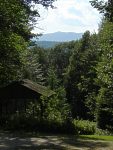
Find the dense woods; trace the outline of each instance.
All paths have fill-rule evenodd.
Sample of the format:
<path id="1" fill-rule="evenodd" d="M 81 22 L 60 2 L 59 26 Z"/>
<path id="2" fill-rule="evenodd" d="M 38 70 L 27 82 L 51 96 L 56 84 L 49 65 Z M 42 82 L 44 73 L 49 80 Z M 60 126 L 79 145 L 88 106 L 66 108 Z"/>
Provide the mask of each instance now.
<path id="1" fill-rule="evenodd" d="M 93 5 L 92 9 L 97 8 L 99 12 L 103 14 L 103 18 L 100 24 L 99 28 L 98 33 L 91 33 L 88 31 L 85 32 L 80 40 L 79 40 L 57 44 L 54 48 L 46 49 L 39 47 L 35 44 L 31 46 L 31 41 L 32 37 L 38 35 L 30 34 L 35 24 L 37 19 L 40 15 L 37 10 L 33 9 L 33 5 L 40 4 L 47 8 L 49 7 L 53 7 L 53 0 L 23 0 L 25 1 L 17 0 L 7 0 L 9 1 L 0 0 L 0 87 L 3 87 L 14 81 L 19 81 L 23 79 L 29 79 L 37 83 L 45 86 L 52 90 L 56 93 L 53 97 L 49 98 L 42 96 L 41 99 L 44 109 L 42 118 L 37 120 L 37 113 L 34 114 L 36 115 L 33 119 L 31 109 L 34 104 L 29 103 L 29 108 L 26 113 L 16 119 L 18 126 L 19 128 L 19 122 L 17 120 L 22 119 L 24 124 L 23 128 L 25 129 L 29 124 L 25 118 L 29 118 L 35 125 L 38 124 L 39 129 L 43 130 L 43 126 L 47 126 L 45 128 L 46 131 L 63 132 L 87 134 L 93 134 L 96 132 L 104 132 L 113 133 L 113 4 L 112 0 L 108 0 L 107 2 L 94 0 L 89 2 Z M 38 104 L 35 104 L 35 111 L 38 112 L 39 110 Z M 15 129 L 16 127 L 15 119 L 14 122 L 10 122 Z M 33 124 L 29 126 L 34 128 Z"/>

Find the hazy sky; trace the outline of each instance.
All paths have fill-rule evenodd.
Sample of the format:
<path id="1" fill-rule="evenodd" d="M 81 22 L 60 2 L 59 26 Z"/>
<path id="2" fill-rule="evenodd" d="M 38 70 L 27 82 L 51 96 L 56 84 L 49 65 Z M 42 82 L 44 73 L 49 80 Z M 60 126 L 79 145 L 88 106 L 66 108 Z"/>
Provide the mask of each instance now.
<path id="1" fill-rule="evenodd" d="M 40 7 L 38 6 L 39 13 L 40 11 L 41 16 L 38 21 L 37 28 L 33 32 L 37 33 L 41 32 L 42 33 L 50 33 L 59 31 L 66 32 L 84 32 L 87 30 L 94 32 L 98 30 L 98 24 L 100 23 L 101 17 L 97 10 L 93 8 L 92 7 L 89 2 L 89 0 L 57 0 L 54 4 L 54 6 L 58 7 L 56 9 L 52 9 L 50 8 L 47 10 L 42 7 Z M 37 29 L 40 28 L 42 29 Z"/>

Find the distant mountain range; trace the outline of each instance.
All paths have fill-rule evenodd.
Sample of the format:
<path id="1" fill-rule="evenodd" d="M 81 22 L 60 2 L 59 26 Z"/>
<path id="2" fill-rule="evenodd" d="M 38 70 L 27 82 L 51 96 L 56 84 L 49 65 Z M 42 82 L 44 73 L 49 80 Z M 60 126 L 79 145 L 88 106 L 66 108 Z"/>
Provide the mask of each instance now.
<path id="1" fill-rule="evenodd" d="M 83 34 L 84 33 L 80 33 L 68 32 L 57 32 L 53 33 L 43 34 L 43 35 L 39 37 L 39 41 L 51 41 L 60 42 L 64 42 L 68 41 L 77 40 L 81 38 Z"/>
<path id="2" fill-rule="evenodd" d="M 54 32 L 56 33 L 52 33 L 44 34 L 41 36 L 37 38 L 39 39 L 35 38 L 32 40 L 35 41 L 36 44 L 41 47 L 46 48 L 51 48 L 60 43 L 61 42 L 67 42 L 80 39 L 81 38 L 82 38 L 83 33 L 79 33 L 69 32 Z"/>

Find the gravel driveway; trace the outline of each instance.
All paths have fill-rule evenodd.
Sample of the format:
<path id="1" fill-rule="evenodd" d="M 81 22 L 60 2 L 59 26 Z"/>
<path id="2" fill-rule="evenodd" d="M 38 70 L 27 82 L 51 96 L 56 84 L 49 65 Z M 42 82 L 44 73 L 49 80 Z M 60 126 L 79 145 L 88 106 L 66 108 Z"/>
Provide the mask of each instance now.
<path id="1" fill-rule="evenodd" d="M 44 136 L 46 135 L 42 136 L 33 137 L 35 136 L 27 137 L 17 136 L 16 134 L 6 133 L 2 133 L 4 132 L 0 133 L 0 150 L 113 150 L 113 142 L 100 141 L 96 140 L 90 140 L 78 139 L 72 136 Z"/>

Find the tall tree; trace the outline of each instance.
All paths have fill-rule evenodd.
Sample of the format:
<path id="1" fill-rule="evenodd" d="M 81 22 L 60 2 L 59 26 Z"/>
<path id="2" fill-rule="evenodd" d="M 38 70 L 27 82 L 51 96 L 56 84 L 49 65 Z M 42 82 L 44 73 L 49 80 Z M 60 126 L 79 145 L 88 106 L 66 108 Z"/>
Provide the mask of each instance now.
<path id="1" fill-rule="evenodd" d="M 39 61 L 38 55 L 35 54 L 31 51 L 34 49 L 32 49 L 28 51 L 27 54 L 26 58 L 26 62 L 23 68 L 23 78 L 26 78 L 31 80 L 35 82 L 43 85 L 44 83 L 45 78 L 44 77 L 43 68 Z M 38 52 L 38 47 L 37 50 Z"/>
<path id="2" fill-rule="evenodd" d="M 21 73 L 20 73 L 25 62 L 24 59 L 25 50 L 27 47 L 27 43 L 32 36 L 31 31 L 32 30 L 37 17 L 39 17 L 39 15 L 38 10 L 33 9 L 33 5 L 36 4 L 40 4 L 47 8 L 48 7 L 50 6 L 53 7 L 52 4 L 53 0 L 8 0 L 9 1 L 0 0 L 0 86 L 3 86 L 13 80 L 17 80 L 21 75 Z"/>
<path id="3" fill-rule="evenodd" d="M 22 54 L 27 45 L 27 44 L 24 38 L 21 34 L 19 29 L 22 28 L 22 29 L 27 26 L 23 23 L 26 22 L 25 18 L 25 12 L 21 6 L 19 1 L 14 0 L 14 1 L 11 0 L 7 1 L 3 1 L 1 0 L 0 5 L 0 21 L 1 19 L 0 26 L 1 26 L 0 31 L 0 70 L 0 80 L 1 84 L 0 85 L 4 85 L 4 84 L 16 79 L 17 79 L 18 73 L 20 72 L 23 61 L 22 60 Z M 27 31 L 27 28 L 26 29 Z M 21 44 L 22 43 L 24 44 Z"/>
<path id="4" fill-rule="evenodd" d="M 99 30 L 99 39 L 100 45 L 99 49 L 100 49 L 102 54 L 99 62 L 96 68 L 97 72 L 97 82 L 100 87 L 100 89 L 97 98 L 97 120 L 98 125 L 100 128 L 113 130 L 113 119 L 112 121 L 113 115 L 113 2 L 112 0 L 108 0 L 105 4 L 102 0 L 99 4 L 99 1 L 95 0 L 93 0 L 91 4 L 101 12 L 99 13 L 103 13 L 105 17 Z M 103 10 L 103 11 L 100 10 L 104 9 Z"/>
<path id="5" fill-rule="evenodd" d="M 74 117 L 79 117 L 85 119 L 88 117 L 92 118 L 92 115 L 88 116 L 87 112 L 90 110 L 85 106 L 86 100 L 87 98 L 88 100 L 90 96 L 94 91 L 94 93 L 97 92 L 98 89 L 94 82 L 94 77 L 95 79 L 96 75 L 94 67 L 95 66 L 97 62 L 98 54 L 99 54 L 97 50 L 98 45 L 97 43 L 98 40 L 96 35 L 90 35 L 90 32 L 88 31 L 86 32 L 85 32 L 81 40 L 77 42 L 76 42 L 73 54 L 71 58 L 70 59 L 70 63 L 67 70 L 67 84 L 66 82 L 67 96 L 68 100 L 72 107 L 73 118 Z M 91 104 L 90 107 L 92 108 Z M 95 48 L 94 46 L 95 44 Z M 94 117 L 94 114 L 93 115 Z"/>
<path id="6" fill-rule="evenodd" d="M 112 32 L 113 27 L 113 23 L 104 21 L 106 22 L 103 23 L 102 30 L 101 28 L 99 33 L 100 41 L 100 48 L 102 52 L 102 55 L 98 64 L 96 68 L 97 72 L 97 82 L 100 87 L 100 90 L 98 94 L 97 101 L 98 105 L 97 112 L 97 119 L 99 127 L 104 128 L 111 128 L 112 125 L 113 127 L 113 120 L 112 122 L 113 114 L 113 100 L 112 102 L 113 96 L 113 40 L 113 30 Z"/>

